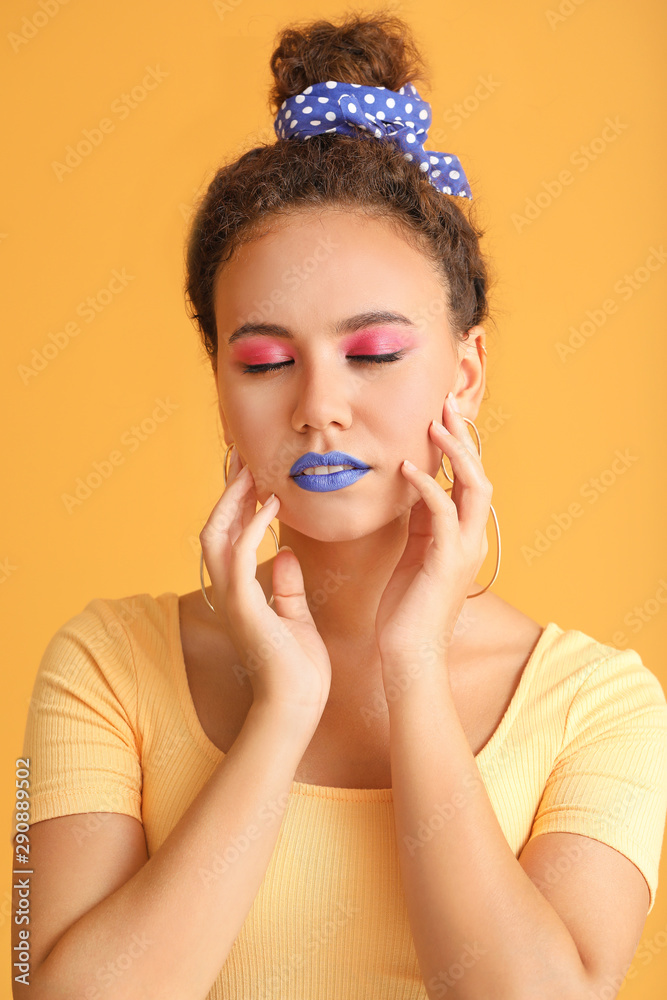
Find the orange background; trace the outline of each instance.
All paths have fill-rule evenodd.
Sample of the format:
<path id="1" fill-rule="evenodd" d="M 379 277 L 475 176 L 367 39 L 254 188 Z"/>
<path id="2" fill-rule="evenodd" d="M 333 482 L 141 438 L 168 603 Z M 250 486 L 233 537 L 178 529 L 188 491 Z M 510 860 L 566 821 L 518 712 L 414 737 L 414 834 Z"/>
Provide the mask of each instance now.
<path id="1" fill-rule="evenodd" d="M 2 388 L 5 485 L 0 536 L 0 589 L 5 647 L 1 766 L 6 835 L 0 916 L 5 962 L 9 952 L 11 827 L 15 760 L 20 755 L 30 693 L 42 652 L 54 631 L 92 599 L 198 588 L 198 534 L 223 489 L 221 432 L 213 377 L 183 303 L 183 257 L 187 218 L 219 163 L 274 135 L 267 101 L 274 36 L 289 21 L 316 15 L 334 18 L 348 10 L 344 4 L 258 0 L 178 3 L 11 0 L 3 5 L 0 59 L 5 147 L 0 243 L 4 283 Z M 667 13 L 658 0 L 573 0 L 446 3 L 419 0 L 390 6 L 411 23 L 432 71 L 433 122 L 427 148 L 457 153 L 472 185 L 498 281 L 492 292 L 488 393 L 477 420 L 502 535 L 502 565 L 494 591 L 540 622 L 580 629 L 605 643 L 636 649 L 667 690 L 667 562 L 665 558 L 665 256 L 665 107 L 664 48 Z M 657 998 L 667 975 L 667 888 L 661 888 L 622 993 L 625 1000 Z M 69 511 L 62 499 L 117 449 L 125 458 L 88 498 Z M 53 166 L 105 117 L 113 124 L 87 156 L 64 173 Z M 138 441 L 131 428 L 150 417 L 158 400 L 168 401 L 172 413 Z M 150 68 L 155 73 L 143 98 L 121 112 L 122 95 L 139 86 Z M 495 564 L 495 537 L 489 520 L 489 557 L 477 579 L 487 582 Z M 76 309 L 91 295 L 101 308 L 90 321 Z M 114 270 L 129 276 L 104 305 Z M 260 562 L 275 551 L 268 532 L 259 552 Z M 616 452 L 632 455 L 621 469 Z M 580 514 L 566 523 L 572 503 Z"/>

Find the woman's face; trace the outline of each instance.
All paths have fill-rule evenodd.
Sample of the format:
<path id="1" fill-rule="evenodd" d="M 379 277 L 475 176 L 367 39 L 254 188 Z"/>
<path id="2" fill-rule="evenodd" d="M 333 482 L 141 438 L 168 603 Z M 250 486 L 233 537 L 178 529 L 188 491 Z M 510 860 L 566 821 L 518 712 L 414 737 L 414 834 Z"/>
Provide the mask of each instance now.
<path id="1" fill-rule="evenodd" d="M 432 418 L 442 421 L 444 398 L 450 389 L 457 391 L 458 360 L 447 319 L 445 289 L 425 257 L 397 235 L 387 223 L 357 213 L 330 210 L 301 212 L 275 223 L 272 232 L 243 247 L 217 276 L 215 306 L 218 335 L 217 385 L 226 443 L 233 442 L 253 474 L 261 503 L 274 491 L 281 501 L 277 518 L 303 534 L 324 541 L 343 541 L 365 536 L 406 513 L 420 496 L 399 471 L 405 457 L 435 477 L 442 455 L 427 432 Z M 336 450 L 354 457 L 371 468 L 345 487 L 321 491 L 302 488 L 289 473 L 294 463 L 306 452 L 324 453 Z M 353 360 L 359 356 L 399 355 L 397 360 L 382 363 Z M 247 366 L 285 363 L 284 368 L 254 373 L 246 371 Z M 243 326 L 243 335 L 229 338 Z M 387 314 L 374 320 L 371 313 Z"/>

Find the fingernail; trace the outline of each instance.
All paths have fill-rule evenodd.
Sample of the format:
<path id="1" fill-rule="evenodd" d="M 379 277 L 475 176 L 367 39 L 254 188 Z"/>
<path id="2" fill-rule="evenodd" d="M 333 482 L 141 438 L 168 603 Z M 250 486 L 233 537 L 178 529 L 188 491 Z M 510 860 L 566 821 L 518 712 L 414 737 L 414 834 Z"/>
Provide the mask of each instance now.
<path id="1" fill-rule="evenodd" d="M 279 552 L 284 551 L 288 551 L 293 552 L 293 550 L 290 546 L 286 545 L 281 545 L 278 551 Z"/>
<path id="2" fill-rule="evenodd" d="M 417 467 L 417 466 L 408 460 L 406 459 L 403 463 L 405 467 L 411 471 L 415 471 Z"/>

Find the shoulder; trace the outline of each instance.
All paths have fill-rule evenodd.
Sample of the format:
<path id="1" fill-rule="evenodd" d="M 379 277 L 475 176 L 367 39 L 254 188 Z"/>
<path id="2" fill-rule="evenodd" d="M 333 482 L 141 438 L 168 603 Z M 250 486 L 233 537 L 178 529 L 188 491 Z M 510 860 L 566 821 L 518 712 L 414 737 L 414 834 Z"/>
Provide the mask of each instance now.
<path id="1" fill-rule="evenodd" d="M 79 611 L 69 617 L 52 633 L 44 649 L 37 674 L 38 681 L 47 677 L 49 682 L 67 686 L 72 689 L 76 686 L 88 688 L 104 686 L 118 691 L 126 686 L 134 691 L 138 662 L 159 660 L 159 649 L 166 643 L 169 624 L 170 601 L 177 601 L 176 595 L 164 594 L 156 598 L 146 592 L 119 598 L 93 598 Z"/>
<path id="2" fill-rule="evenodd" d="M 660 680 L 636 649 L 630 647 L 620 648 L 609 644 L 578 628 L 562 628 L 554 623 L 551 640 L 544 652 L 544 667 L 551 685 L 561 684 L 569 690 L 578 707 L 605 706 L 611 715 L 645 706 L 657 708 L 660 715 L 667 713 L 667 700 Z"/>
<path id="3" fill-rule="evenodd" d="M 157 597 L 147 593 L 140 593 L 117 598 L 96 597 L 92 599 L 79 611 L 74 613 L 59 626 L 55 634 L 65 631 L 95 638 L 102 639 L 106 636 L 117 636 L 129 632 L 133 623 L 141 620 L 155 622 L 163 620 L 167 615 L 169 594 L 163 594 Z"/>
<path id="4" fill-rule="evenodd" d="M 520 659 L 523 654 L 529 655 L 542 634 L 544 626 L 528 615 L 496 594 L 487 592 L 478 599 L 469 600 L 460 619 L 462 635 L 470 631 L 471 641 L 477 649 L 488 651 L 489 655 L 500 654 Z"/>
<path id="5" fill-rule="evenodd" d="M 547 627 L 551 625 L 549 641 L 542 646 L 541 662 L 562 679 L 568 678 L 579 686 L 595 674 L 595 680 L 602 682 L 606 679 L 618 685 L 624 678 L 626 685 L 639 685 L 653 691 L 658 701 L 665 701 L 665 696 L 659 679 L 643 661 L 638 651 L 632 648 L 620 648 L 607 644 L 581 629 L 562 627 L 554 621 L 542 625 L 520 610 L 496 595 L 484 595 L 489 597 L 479 621 L 478 631 L 481 641 L 490 648 L 529 652 Z"/>
<path id="6" fill-rule="evenodd" d="M 667 713 L 667 701 L 660 679 L 643 661 L 638 651 L 631 648 L 620 649 L 601 641 L 581 629 L 562 627 L 552 620 L 543 626 L 526 614 L 496 595 L 484 595 L 480 599 L 480 611 L 470 632 L 474 634 L 471 651 L 499 671 L 506 662 L 510 673 L 517 678 L 537 647 L 537 652 L 533 660 L 533 696 L 547 698 L 552 706 L 558 705 L 567 712 L 569 725 L 584 722 L 591 711 L 613 717 L 622 714 L 645 712 L 644 725 L 651 715 L 662 729 Z"/>

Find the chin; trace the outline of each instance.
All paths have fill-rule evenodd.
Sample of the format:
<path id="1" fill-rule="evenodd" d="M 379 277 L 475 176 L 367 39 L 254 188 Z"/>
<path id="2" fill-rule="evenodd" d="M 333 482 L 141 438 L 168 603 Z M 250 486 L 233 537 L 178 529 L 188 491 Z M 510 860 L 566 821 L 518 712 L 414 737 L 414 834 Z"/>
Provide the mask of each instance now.
<path id="1" fill-rule="evenodd" d="M 364 538 L 380 530 L 398 519 L 407 520 L 412 503 L 397 497 L 393 503 L 386 498 L 380 503 L 364 498 L 357 498 L 357 502 L 338 507 L 328 502 L 333 493 L 313 494 L 306 493 L 301 503 L 296 499 L 289 503 L 282 500 L 277 515 L 279 522 L 312 539 L 324 542 L 344 542 Z"/>

